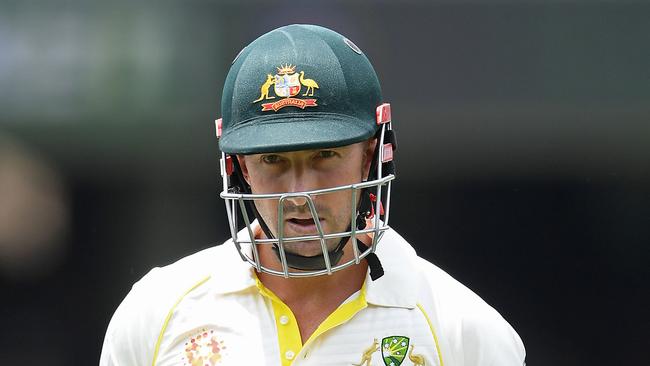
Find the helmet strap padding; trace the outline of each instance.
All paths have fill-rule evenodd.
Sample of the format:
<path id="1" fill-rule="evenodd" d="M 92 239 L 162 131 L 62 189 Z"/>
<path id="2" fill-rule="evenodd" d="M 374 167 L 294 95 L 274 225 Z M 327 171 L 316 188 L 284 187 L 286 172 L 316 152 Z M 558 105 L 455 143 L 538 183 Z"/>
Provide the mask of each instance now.
<path id="1" fill-rule="evenodd" d="M 376 253 L 372 252 L 365 257 L 368 264 L 371 279 L 374 281 L 383 276 L 384 272 L 383 267 Z M 360 252 L 367 250 L 371 246 L 367 244 L 358 239 L 357 240 L 357 247 Z"/>
<path id="2" fill-rule="evenodd" d="M 320 254 L 313 256 L 305 256 L 285 251 L 285 257 L 289 268 L 300 270 L 321 270 L 326 269 L 326 265 L 324 255 Z M 337 265 L 340 261 L 343 255 L 343 246 L 339 243 L 336 249 L 328 252 L 331 267 Z M 280 258 L 279 248 L 277 244 L 274 243 L 272 248 L 277 257 Z M 347 242 L 347 238 L 343 237 L 341 241 L 343 243 Z"/>

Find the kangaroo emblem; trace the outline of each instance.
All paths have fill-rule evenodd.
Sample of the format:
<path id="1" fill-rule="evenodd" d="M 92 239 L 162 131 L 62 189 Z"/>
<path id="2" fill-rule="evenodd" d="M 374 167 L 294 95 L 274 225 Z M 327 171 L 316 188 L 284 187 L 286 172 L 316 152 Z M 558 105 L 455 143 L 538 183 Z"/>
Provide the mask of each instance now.
<path id="1" fill-rule="evenodd" d="M 357 364 L 351 364 L 354 366 L 360 366 L 365 364 L 365 366 L 370 366 L 370 363 L 372 358 L 372 354 L 377 351 L 379 350 L 379 343 L 377 339 L 375 338 L 373 342 L 373 345 L 369 347 L 363 352 L 361 361 Z"/>
<path id="2" fill-rule="evenodd" d="M 414 345 L 411 345 L 410 348 L 408 355 L 409 360 L 412 362 L 414 366 L 425 366 L 425 361 L 423 356 L 418 354 L 413 354 Z"/>
<path id="3" fill-rule="evenodd" d="M 272 99 L 276 97 L 272 96 L 269 96 L 269 91 L 270 87 L 274 84 L 274 78 L 271 74 L 267 74 L 267 79 L 260 89 L 261 94 L 259 98 L 252 103 L 254 103 L 258 102 L 264 99 Z"/>

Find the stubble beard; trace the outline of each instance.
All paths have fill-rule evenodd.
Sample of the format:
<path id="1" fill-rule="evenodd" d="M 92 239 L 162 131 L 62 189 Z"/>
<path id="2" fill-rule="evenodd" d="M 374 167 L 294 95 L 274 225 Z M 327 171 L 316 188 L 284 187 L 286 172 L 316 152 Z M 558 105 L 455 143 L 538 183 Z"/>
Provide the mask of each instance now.
<path id="1" fill-rule="evenodd" d="M 347 231 L 350 224 L 350 217 L 334 216 L 329 208 L 315 204 L 319 217 L 325 218 L 323 230 L 323 234 L 337 233 Z M 320 239 L 312 239 L 301 241 L 283 242 L 283 247 L 285 252 L 308 257 L 324 255 Z M 283 221 L 284 232 L 283 238 L 287 238 L 303 236 L 318 236 L 320 232 L 316 229 L 305 234 L 292 232 L 286 228 L 288 224 Z M 295 213 L 304 215 L 305 211 L 311 218 L 311 213 L 306 205 L 301 207 L 293 206 L 287 206 L 284 210 L 284 216 Z M 336 249 L 342 240 L 347 242 L 350 236 L 342 237 L 338 237 L 325 240 L 327 249 L 330 252 Z M 278 238 L 277 232 L 278 218 L 274 215 L 272 224 L 265 220 L 273 235 Z M 277 206 L 273 209 L 277 212 Z M 351 210 L 346 208 L 346 212 Z"/>

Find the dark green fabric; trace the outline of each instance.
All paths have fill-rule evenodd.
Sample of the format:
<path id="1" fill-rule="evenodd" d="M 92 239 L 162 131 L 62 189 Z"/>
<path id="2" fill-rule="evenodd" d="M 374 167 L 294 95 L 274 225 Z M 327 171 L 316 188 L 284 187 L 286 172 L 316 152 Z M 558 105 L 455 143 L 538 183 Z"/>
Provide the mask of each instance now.
<path id="1" fill-rule="evenodd" d="M 288 25 L 274 30 L 258 38 L 242 50 L 231 67 L 225 82 L 222 97 L 222 135 L 219 142 L 220 149 L 227 153 L 249 154 L 256 153 L 289 151 L 346 145 L 370 138 L 377 129 L 375 113 L 381 99 L 380 85 L 375 72 L 365 55 L 355 52 L 345 41 L 343 36 L 326 28 L 310 25 Z M 275 95 L 274 86 L 270 86 L 269 94 L 276 98 L 253 102 L 261 96 L 261 88 L 269 74 L 273 76 L 279 73 L 277 68 L 288 64 L 296 67 L 294 75 L 304 71 L 304 79 L 311 79 L 317 82 L 319 88 L 313 90 L 313 96 L 302 96 L 308 91 L 306 85 L 302 85 L 299 93 L 291 98 L 304 100 L 315 99 L 316 106 L 307 106 L 303 109 L 289 105 L 276 111 L 262 111 L 262 104 L 280 101 L 283 97 Z"/>

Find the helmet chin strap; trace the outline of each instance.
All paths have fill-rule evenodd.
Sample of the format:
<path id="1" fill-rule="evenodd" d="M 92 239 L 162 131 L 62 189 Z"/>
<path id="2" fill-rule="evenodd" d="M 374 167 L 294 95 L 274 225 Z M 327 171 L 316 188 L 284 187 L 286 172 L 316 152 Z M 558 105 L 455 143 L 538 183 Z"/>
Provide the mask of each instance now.
<path id="1" fill-rule="evenodd" d="M 317 270 L 326 269 L 324 255 L 320 254 L 313 256 L 305 256 L 285 251 L 285 257 L 289 268 L 300 270 Z M 341 260 L 343 253 L 343 249 L 338 247 L 334 250 L 328 252 L 331 266 L 337 265 Z M 279 249 L 275 243 L 272 249 L 278 258 L 280 258 Z M 346 238 L 342 238 L 342 241 L 346 241 Z"/>

